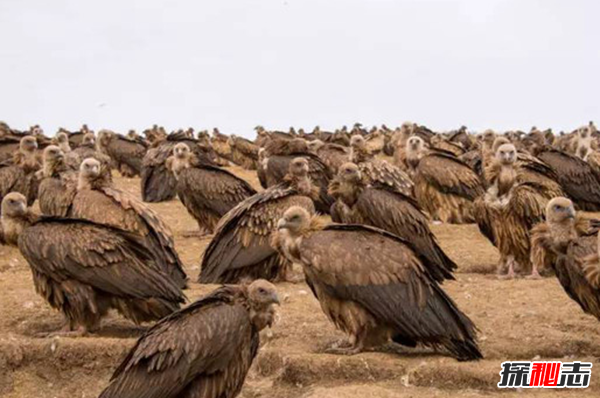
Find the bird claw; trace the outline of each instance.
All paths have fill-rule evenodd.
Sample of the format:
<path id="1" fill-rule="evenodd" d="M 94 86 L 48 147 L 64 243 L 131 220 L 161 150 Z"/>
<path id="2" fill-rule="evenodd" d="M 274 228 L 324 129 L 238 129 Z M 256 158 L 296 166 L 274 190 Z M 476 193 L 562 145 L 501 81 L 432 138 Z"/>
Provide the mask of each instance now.
<path id="1" fill-rule="evenodd" d="M 79 327 L 73 331 L 69 327 L 65 327 L 60 330 L 52 332 L 38 333 L 38 337 L 48 338 L 61 337 L 72 337 L 70 338 L 78 337 L 82 337 L 86 336 L 89 332 L 86 327 Z"/>

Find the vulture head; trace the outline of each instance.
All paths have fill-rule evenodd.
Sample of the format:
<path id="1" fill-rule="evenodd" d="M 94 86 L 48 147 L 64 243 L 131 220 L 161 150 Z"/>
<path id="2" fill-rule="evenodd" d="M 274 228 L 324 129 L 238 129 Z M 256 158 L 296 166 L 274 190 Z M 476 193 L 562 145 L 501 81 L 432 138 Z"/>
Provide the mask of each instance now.
<path id="1" fill-rule="evenodd" d="M 33 126 L 31 130 L 31 134 L 36 137 L 42 137 L 44 134 L 44 132 L 42 128 L 36 125 L 37 126 Z"/>
<path id="2" fill-rule="evenodd" d="M 83 138 L 82 141 L 82 145 L 87 146 L 94 147 L 96 142 L 96 139 L 93 133 L 86 133 Z"/>
<path id="3" fill-rule="evenodd" d="M 69 142 L 68 137 L 68 135 L 64 132 L 59 132 L 56 137 L 59 144 L 67 143 Z"/>
<path id="4" fill-rule="evenodd" d="M 348 162 L 343 164 L 339 169 L 338 173 L 338 177 L 343 181 L 355 184 L 361 182 L 362 176 L 359 168 L 356 164 Z"/>
<path id="5" fill-rule="evenodd" d="M 324 142 L 319 139 L 315 139 L 317 140 L 310 141 L 308 144 L 309 149 L 315 154 L 325 145 Z"/>
<path id="6" fill-rule="evenodd" d="M 126 136 L 129 139 L 134 141 L 138 139 L 139 137 L 139 136 L 135 130 L 129 130 Z"/>
<path id="7" fill-rule="evenodd" d="M 286 231 L 292 237 L 297 237 L 302 235 L 306 231 L 310 230 L 311 216 L 307 210 L 299 206 L 292 206 L 286 210 L 282 218 L 277 222 L 277 231 Z"/>
<path id="8" fill-rule="evenodd" d="M 351 137 L 350 141 L 350 145 L 352 149 L 361 149 L 365 147 L 365 140 L 363 136 L 356 134 Z"/>
<path id="9" fill-rule="evenodd" d="M 509 143 L 508 144 L 504 144 L 498 147 L 497 151 L 495 153 L 496 159 L 503 165 L 513 165 L 517 158 L 517 152 L 515 146 Z"/>
<path id="10" fill-rule="evenodd" d="M 179 143 L 174 147 L 173 151 L 174 155 L 177 159 L 186 159 L 188 158 L 190 154 L 190 150 L 189 146 L 185 143 Z"/>
<path id="11" fill-rule="evenodd" d="M 255 328 L 260 331 L 266 327 L 271 327 L 274 321 L 275 315 L 274 304 L 280 305 L 280 303 L 275 286 L 266 280 L 260 279 L 254 281 L 247 286 L 247 300 L 250 312 L 250 319 Z"/>
<path id="12" fill-rule="evenodd" d="M 587 160 L 587 158 L 591 150 L 591 142 L 592 141 L 579 138 L 577 144 L 576 152 L 576 156 L 584 160 Z"/>
<path id="13" fill-rule="evenodd" d="M 109 130 L 102 130 L 98 132 L 98 140 L 97 140 L 99 147 L 103 148 L 108 146 L 115 135 L 115 133 Z"/>
<path id="14" fill-rule="evenodd" d="M 407 151 L 413 153 L 420 153 L 424 148 L 424 141 L 421 137 L 417 136 L 411 136 L 408 140 L 406 146 Z"/>
<path id="15" fill-rule="evenodd" d="M 20 144 L 20 150 L 22 153 L 26 153 L 30 154 L 34 152 L 38 147 L 38 145 L 36 137 L 32 136 L 26 136 L 21 139 Z"/>
<path id="16" fill-rule="evenodd" d="M 27 200 L 25 196 L 20 193 L 16 192 L 11 192 L 4 197 L 1 204 L 1 210 L 2 218 L 20 218 L 28 214 L 27 204 Z"/>
<path id="17" fill-rule="evenodd" d="M 59 164 L 63 161 L 65 156 L 63 151 L 57 146 L 53 145 L 49 145 L 49 146 L 45 148 L 43 154 L 43 158 L 44 166 L 53 166 Z"/>
<path id="18" fill-rule="evenodd" d="M 101 163 L 97 160 L 93 158 L 87 158 L 81 163 L 80 170 L 80 177 L 89 181 L 94 180 L 100 176 L 101 172 Z"/>
<path id="19" fill-rule="evenodd" d="M 546 218 L 548 222 L 552 225 L 565 224 L 575 219 L 576 213 L 572 201 L 564 197 L 558 197 L 549 201 L 546 208 Z"/>
<path id="20" fill-rule="evenodd" d="M 296 177 L 304 177 L 308 175 L 309 171 L 309 164 L 306 158 L 299 157 L 294 159 L 289 163 L 288 173 Z"/>
<path id="21" fill-rule="evenodd" d="M 496 138 L 496 135 L 494 131 L 490 129 L 487 129 L 482 135 L 482 139 L 484 144 L 489 148 L 491 148 Z"/>
<path id="22" fill-rule="evenodd" d="M 493 141 L 493 145 L 491 147 L 494 154 L 496 154 L 499 148 L 503 145 L 507 144 L 511 144 L 511 141 L 506 137 L 498 137 Z"/>

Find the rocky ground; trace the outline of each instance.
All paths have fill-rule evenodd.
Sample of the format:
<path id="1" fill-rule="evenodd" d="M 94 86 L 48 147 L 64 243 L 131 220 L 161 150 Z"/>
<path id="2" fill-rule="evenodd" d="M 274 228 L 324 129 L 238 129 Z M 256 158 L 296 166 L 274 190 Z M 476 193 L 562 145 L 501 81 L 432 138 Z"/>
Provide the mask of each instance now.
<path id="1" fill-rule="evenodd" d="M 464 312 L 472 318 L 480 330 L 479 339 L 485 360 L 462 364 L 442 354 L 425 349 L 413 350 L 393 347 L 349 357 L 323 354 L 324 347 L 343 337 L 328 321 L 304 283 L 279 285 L 280 296 L 284 298 L 278 323 L 263 334 L 263 345 L 240 397 L 321 398 L 463 397 L 504 396 L 598 396 L 600 392 L 600 370 L 594 369 L 590 388 L 583 390 L 544 390 L 502 391 L 497 388 L 501 361 L 510 360 L 585 360 L 595 362 L 600 358 L 600 325 L 596 319 L 583 313 L 577 305 L 569 299 L 555 279 L 500 281 L 494 274 L 498 253 L 479 233 L 475 225 L 441 225 L 432 227 L 443 247 L 459 266 L 456 281 L 444 283 L 444 288 Z M 143 330 L 116 316 L 109 317 L 98 334 L 80 338 L 49 338 L 41 336 L 62 326 L 62 317 L 35 294 L 28 266 L 16 249 L 0 246 L 0 396 L 8 398 L 95 398 L 108 382 L 112 372 Z M 185 237 L 198 226 L 178 201 L 150 205 L 161 214 L 174 231 L 178 250 L 193 281 L 198 276 L 200 259 L 209 239 Z M 139 194 L 139 179 L 116 178 L 117 186 Z M 187 293 L 191 301 L 215 287 L 192 283 Z M 232 168 L 238 174 L 258 185 L 254 173 Z"/>

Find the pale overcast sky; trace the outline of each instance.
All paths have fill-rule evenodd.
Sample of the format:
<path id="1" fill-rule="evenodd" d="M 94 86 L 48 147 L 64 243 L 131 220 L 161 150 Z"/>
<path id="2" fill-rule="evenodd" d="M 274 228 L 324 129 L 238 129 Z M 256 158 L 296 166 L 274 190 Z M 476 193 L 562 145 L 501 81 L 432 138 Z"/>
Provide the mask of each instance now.
<path id="1" fill-rule="evenodd" d="M 92 128 L 139 129 L 158 122 L 170 129 L 181 127 L 207 128 L 218 125 L 224 132 L 249 136 L 257 123 L 269 128 L 312 127 L 317 124 L 328 129 L 351 123 L 398 125 L 408 119 L 443 131 L 465 124 L 474 130 L 543 127 L 568 130 L 600 117 L 600 35 L 599 30 L 600 2 L 593 0 L 262 0 L 177 1 L 139 0 L 70 1 L 64 0 L 0 0 L 0 119 L 19 129 L 38 122 L 51 134 L 60 126 L 74 129 L 86 121 Z"/>

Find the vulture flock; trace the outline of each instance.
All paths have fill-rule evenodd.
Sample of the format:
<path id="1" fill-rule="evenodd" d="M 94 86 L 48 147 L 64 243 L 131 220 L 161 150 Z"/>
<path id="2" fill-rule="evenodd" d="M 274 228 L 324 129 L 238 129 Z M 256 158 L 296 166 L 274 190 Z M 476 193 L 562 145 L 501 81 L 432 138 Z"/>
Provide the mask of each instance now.
<path id="1" fill-rule="evenodd" d="M 270 131 L 257 126 L 255 141 L 219 132 L 181 130 L 170 133 L 156 125 L 139 134 L 132 130 L 125 135 L 106 130 L 94 132 L 84 125 L 77 133 L 63 129 L 49 138 L 38 125 L 19 132 L 0 122 L 0 158 L 1 244 L 16 246 L 30 265 L 35 291 L 65 318 L 65 328 L 51 334 L 82 336 L 102 328 L 102 318 L 112 309 L 136 324 L 153 322 L 118 367 L 101 397 L 183 397 L 230 398 L 238 395 L 260 346 L 260 330 L 273 325 L 279 300 L 275 284 L 284 281 L 300 282 L 291 265 L 301 266 L 307 284 L 329 320 L 349 337 L 346 344 L 331 346 L 326 352 L 350 355 L 391 343 L 412 347 L 425 346 L 463 361 L 481 359 L 476 325 L 443 290 L 444 281 L 453 279 L 457 264 L 442 250 L 430 228 L 430 223 L 474 224 L 499 251 L 498 278 L 555 276 L 571 299 L 600 320 L 600 252 L 598 243 L 600 222 L 582 213 L 600 211 L 600 134 L 592 122 L 571 132 L 556 134 L 549 130 L 470 133 L 465 127 L 443 134 L 410 122 L 394 129 L 384 126 L 365 129 L 359 124 L 333 131 Z M 197 236 L 209 235 L 210 243 L 199 256 L 200 274 L 187 276 L 168 225 L 146 203 L 169 201 L 178 198 L 198 224 Z M 193 282 L 222 286 L 188 306 L 184 290 Z M 116 173 L 128 178 L 139 176 L 142 198 L 135 197 L 112 184 Z M 225 167 L 233 164 L 256 172 L 262 188 L 260 192 Z M 31 208 L 37 201 L 39 213 Z"/>

